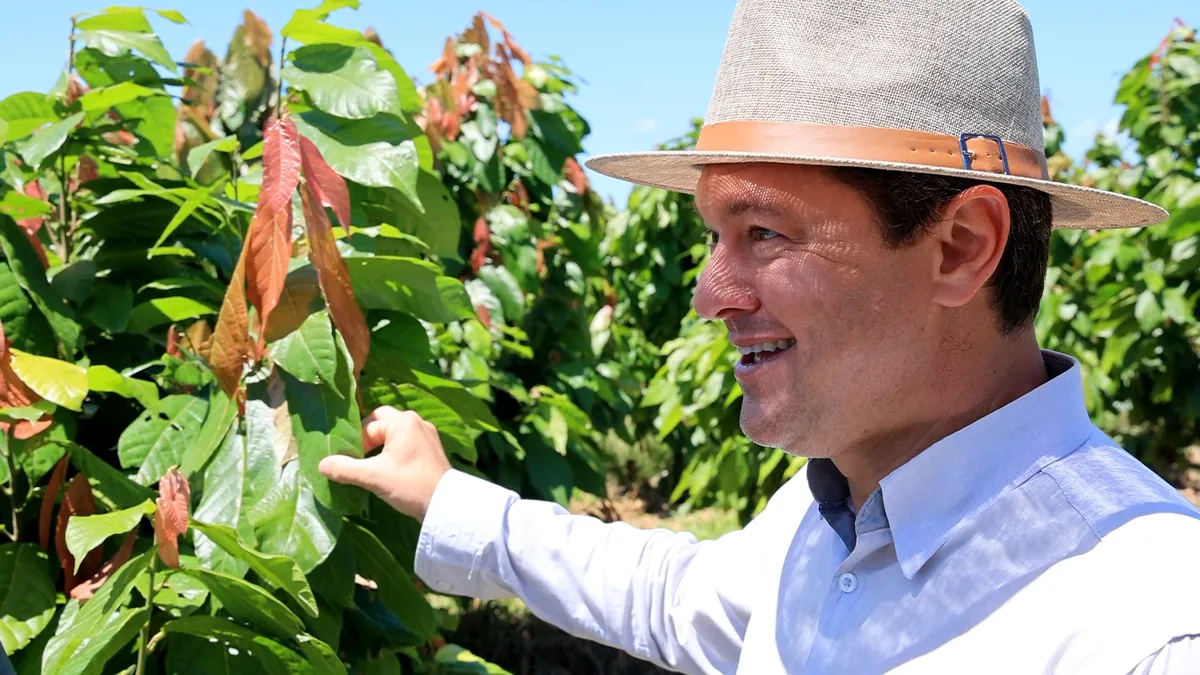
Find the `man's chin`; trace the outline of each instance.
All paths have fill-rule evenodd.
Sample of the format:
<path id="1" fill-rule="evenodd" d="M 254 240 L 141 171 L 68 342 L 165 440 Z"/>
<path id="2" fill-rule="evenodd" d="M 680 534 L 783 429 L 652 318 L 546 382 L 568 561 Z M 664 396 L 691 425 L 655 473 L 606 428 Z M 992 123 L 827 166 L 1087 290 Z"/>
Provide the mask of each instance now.
<path id="1" fill-rule="evenodd" d="M 782 410 L 772 410 L 775 406 L 744 397 L 741 410 L 740 426 L 744 435 L 759 446 L 775 448 L 786 448 L 794 442 L 794 427 L 797 419 L 787 419 Z"/>

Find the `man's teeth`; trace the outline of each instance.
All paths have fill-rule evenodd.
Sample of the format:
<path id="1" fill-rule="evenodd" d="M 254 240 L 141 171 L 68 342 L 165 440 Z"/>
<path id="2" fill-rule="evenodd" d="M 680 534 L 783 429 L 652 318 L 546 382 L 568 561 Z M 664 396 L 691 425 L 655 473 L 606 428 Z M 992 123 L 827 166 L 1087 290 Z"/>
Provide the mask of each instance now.
<path id="1" fill-rule="evenodd" d="M 744 355 L 752 353 L 769 352 L 785 349 L 795 343 L 795 339 L 787 339 L 773 342 L 768 342 L 742 347 L 737 347 L 739 354 Z"/>

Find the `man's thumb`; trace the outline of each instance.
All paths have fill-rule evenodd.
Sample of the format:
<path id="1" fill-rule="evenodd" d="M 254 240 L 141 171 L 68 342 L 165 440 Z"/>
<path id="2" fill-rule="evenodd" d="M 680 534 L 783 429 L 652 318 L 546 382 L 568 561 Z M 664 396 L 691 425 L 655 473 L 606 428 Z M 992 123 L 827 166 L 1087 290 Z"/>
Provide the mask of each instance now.
<path id="1" fill-rule="evenodd" d="M 326 457 L 319 462 L 318 469 L 323 475 L 336 482 L 371 489 L 374 485 L 375 476 L 368 465 L 368 459 L 360 459 L 345 455 L 335 454 Z"/>

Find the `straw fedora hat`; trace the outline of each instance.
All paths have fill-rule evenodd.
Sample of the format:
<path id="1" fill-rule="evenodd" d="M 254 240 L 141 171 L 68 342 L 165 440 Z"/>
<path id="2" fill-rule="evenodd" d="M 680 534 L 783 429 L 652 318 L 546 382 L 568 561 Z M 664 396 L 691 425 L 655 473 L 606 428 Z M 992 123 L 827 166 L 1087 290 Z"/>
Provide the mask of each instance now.
<path id="1" fill-rule="evenodd" d="M 1015 0 L 738 0 L 704 123 L 694 151 L 651 151 L 596 155 L 586 166 L 610 177 L 686 193 L 693 192 L 705 164 L 759 162 L 878 168 L 958 177 L 1029 186 L 1052 196 L 1054 228 L 1109 228 L 1142 226 L 1162 222 L 1169 214 L 1155 204 L 1109 192 L 1055 182 L 1048 178 L 1044 149 L 1039 78 L 1030 20 Z"/>

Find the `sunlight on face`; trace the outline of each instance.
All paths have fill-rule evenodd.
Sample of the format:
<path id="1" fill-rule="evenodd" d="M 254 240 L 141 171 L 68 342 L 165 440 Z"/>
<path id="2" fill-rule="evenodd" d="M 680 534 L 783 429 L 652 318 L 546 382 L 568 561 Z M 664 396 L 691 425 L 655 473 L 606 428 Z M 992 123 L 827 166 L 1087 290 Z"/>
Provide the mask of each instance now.
<path id="1" fill-rule="evenodd" d="M 755 442 L 805 456 L 824 456 L 824 448 L 867 436 L 886 419 L 903 413 L 905 379 L 925 362 L 929 348 L 919 340 L 930 318 L 929 248 L 920 244 L 895 250 L 884 245 L 873 209 L 857 191 L 837 181 L 825 168 L 794 165 L 740 164 L 707 166 L 697 187 L 695 204 L 713 234 L 712 257 L 698 283 L 694 304 L 701 316 L 725 321 L 734 344 L 746 350 L 768 346 L 756 356 L 744 357 L 736 372 L 744 392 L 741 422 L 744 432 Z"/>

